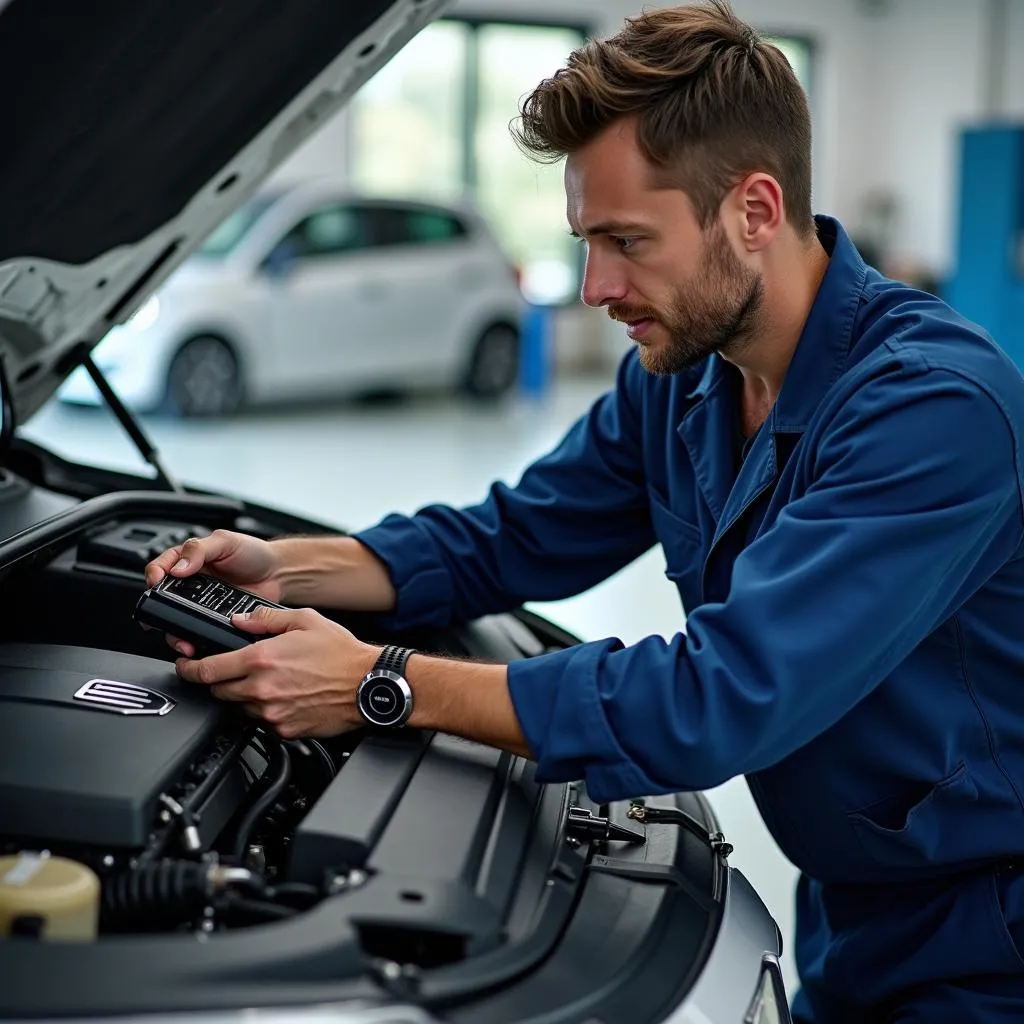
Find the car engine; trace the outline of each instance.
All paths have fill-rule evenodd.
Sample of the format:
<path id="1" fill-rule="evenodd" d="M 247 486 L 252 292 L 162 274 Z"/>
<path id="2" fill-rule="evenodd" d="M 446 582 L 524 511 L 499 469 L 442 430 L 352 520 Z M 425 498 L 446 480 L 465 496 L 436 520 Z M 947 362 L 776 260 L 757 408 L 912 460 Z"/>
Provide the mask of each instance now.
<path id="1" fill-rule="evenodd" d="M 777 928 L 742 877 L 735 883 L 713 812 L 700 793 L 684 793 L 598 806 L 580 783 L 541 784 L 529 759 L 453 736 L 416 729 L 359 729 L 331 739 L 284 740 L 241 707 L 178 678 L 162 629 L 139 629 L 143 568 L 155 553 L 203 530 L 234 529 L 265 538 L 325 531 L 317 524 L 225 497 L 139 490 L 102 475 L 98 493 L 76 501 L 9 472 L 6 498 L 0 469 L 0 868 L 0 1018 L 74 1019 L 349 1003 L 370 999 L 437 1010 L 447 1021 L 655 1020 L 692 990 L 704 1005 L 720 1002 L 720 975 L 710 960 L 719 944 L 742 949 L 751 989 L 736 988 L 736 1020 L 763 970 L 762 953 L 780 950 Z M 507 663 L 571 646 L 578 640 L 527 610 L 396 633 L 370 615 L 320 610 L 370 643 L 393 643 L 443 656 Z M 47 477 L 72 474 L 72 467 L 46 455 Z M 708 996 L 698 993 L 708 963 Z"/>
<path id="2" fill-rule="evenodd" d="M 330 884 L 330 872 L 303 853 L 304 874 L 312 883 L 289 880 L 289 846 L 299 819 L 336 775 L 333 757 L 318 741 L 286 742 L 203 690 L 180 681 L 169 663 L 125 653 L 55 645 L 11 644 L 0 646 L 0 857 L 45 855 L 65 858 L 95 873 L 100 883 L 99 928 L 101 932 L 164 930 L 175 927 L 232 926 L 282 918 L 317 901 Z M 24 920 L 13 929 L 31 930 L 32 921 Z"/>

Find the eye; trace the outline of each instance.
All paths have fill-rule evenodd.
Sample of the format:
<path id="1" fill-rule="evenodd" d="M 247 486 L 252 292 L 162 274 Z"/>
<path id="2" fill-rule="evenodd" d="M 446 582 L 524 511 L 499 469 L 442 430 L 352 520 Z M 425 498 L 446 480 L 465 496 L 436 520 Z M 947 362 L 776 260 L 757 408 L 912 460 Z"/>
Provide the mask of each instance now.
<path id="1" fill-rule="evenodd" d="M 632 249 L 640 239 L 634 236 L 615 236 L 614 240 L 616 244 L 621 251 L 628 251 Z"/>

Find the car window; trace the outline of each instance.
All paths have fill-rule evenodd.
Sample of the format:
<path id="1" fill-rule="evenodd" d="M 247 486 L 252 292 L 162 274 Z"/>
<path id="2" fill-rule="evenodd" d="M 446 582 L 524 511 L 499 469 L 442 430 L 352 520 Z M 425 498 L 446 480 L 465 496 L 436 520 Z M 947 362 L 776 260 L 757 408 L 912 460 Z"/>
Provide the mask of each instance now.
<path id="1" fill-rule="evenodd" d="M 376 206 L 365 209 L 373 225 L 372 234 L 374 244 L 383 246 L 402 245 L 428 245 L 448 242 L 466 236 L 467 232 L 465 224 L 457 217 L 444 211 L 409 207 Z"/>
<path id="2" fill-rule="evenodd" d="M 195 255 L 200 257 L 214 259 L 227 256 L 242 240 L 261 217 L 281 196 L 277 193 L 260 195 L 226 217 L 196 251 Z"/>
<path id="3" fill-rule="evenodd" d="M 315 211 L 296 224 L 282 240 L 282 244 L 294 258 L 315 258 L 335 256 L 366 248 L 370 243 L 369 226 L 363 210 L 346 204 L 331 204 Z"/>

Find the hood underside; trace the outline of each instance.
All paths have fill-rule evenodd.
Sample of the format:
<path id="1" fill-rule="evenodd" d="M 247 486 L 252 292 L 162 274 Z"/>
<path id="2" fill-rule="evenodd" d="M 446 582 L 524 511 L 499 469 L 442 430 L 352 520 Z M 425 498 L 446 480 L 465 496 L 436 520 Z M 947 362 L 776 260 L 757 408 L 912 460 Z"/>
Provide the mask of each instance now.
<path id="1" fill-rule="evenodd" d="M 135 309 L 303 140 L 320 127 L 379 68 L 446 5 L 447 0 L 115 0 L 93 5 L 77 0 L 0 0 L 0 87 L 8 98 L 0 158 L 0 349 L 19 422 L 46 401 L 82 355 Z"/>

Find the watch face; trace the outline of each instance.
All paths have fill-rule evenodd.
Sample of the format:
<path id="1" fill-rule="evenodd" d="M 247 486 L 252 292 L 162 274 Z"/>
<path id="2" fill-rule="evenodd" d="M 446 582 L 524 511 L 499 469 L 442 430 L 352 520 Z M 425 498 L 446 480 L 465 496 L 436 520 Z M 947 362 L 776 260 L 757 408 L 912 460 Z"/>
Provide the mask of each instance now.
<path id="1" fill-rule="evenodd" d="M 360 688 L 359 699 L 360 708 L 366 718 L 374 724 L 384 726 L 400 724 L 406 715 L 410 702 L 404 687 L 394 680 L 380 675 L 371 678 Z"/>

